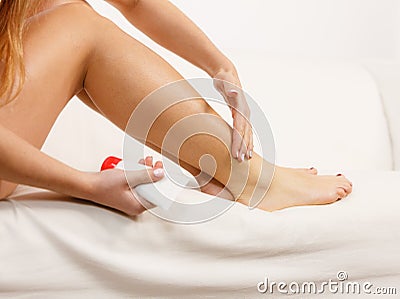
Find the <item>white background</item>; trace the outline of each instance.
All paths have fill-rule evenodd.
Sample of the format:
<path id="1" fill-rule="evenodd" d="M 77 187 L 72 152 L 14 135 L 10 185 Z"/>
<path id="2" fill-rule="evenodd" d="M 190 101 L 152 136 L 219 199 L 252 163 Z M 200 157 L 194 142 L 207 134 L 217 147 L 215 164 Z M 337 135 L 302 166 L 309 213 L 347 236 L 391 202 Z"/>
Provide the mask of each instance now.
<path id="1" fill-rule="evenodd" d="M 229 48 L 255 48 L 273 53 L 286 54 L 305 57 L 326 57 L 374 60 L 400 59 L 400 42 L 399 25 L 400 1 L 396 0 L 256 0 L 245 1 L 241 0 L 230 1 L 231 5 L 227 6 L 225 1 L 204 0 L 200 1 L 174 0 L 176 4 L 186 12 L 220 44 Z M 228 14 L 232 22 L 220 22 L 220 14 L 225 14 L 224 21 Z"/>
<path id="2" fill-rule="evenodd" d="M 228 52 L 232 49 L 255 49 L 274 55 L 281 55 L 302 58 L 318 58 L 378 61 L 400 61 L 400 1 L 396 0 L 235 0 L 227 1 L 205 0 L 172 0 L 175 4 L 196 22 L 219 47 Z M 110 9 L 104 1 L 94 0 L 88 0 L 93 6 L 100 9 L 104 8 L 110 15 Z M 134 35 L 147 43 L 147 39 L 135 32 Z M 127 25 L 123 27 L 131 33 L 135 31 Z"/>

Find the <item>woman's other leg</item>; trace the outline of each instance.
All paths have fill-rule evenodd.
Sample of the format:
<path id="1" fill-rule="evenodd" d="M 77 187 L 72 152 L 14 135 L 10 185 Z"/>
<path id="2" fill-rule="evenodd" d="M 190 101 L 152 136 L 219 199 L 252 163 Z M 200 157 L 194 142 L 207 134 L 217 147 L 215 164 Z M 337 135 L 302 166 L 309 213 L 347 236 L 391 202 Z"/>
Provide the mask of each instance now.
<path id="1" fill-rule="evenodd" d="M 41 148 L 56 119 L 69 100 L 83 88 L 83 82 L 86 72 L 86 63 L 93 47 L 90 38 L 90 32 L 86 32 L 81 28 L 89 28 L 89 20 L 78 20 L 71 17 L 85 5 L 88 11 L 90 7 L 86 4 L 68 4 L 45 11 L 31 19 L 29 29 L 24 39 L 25 63 L 27 77 L 22 91 L 15 100 L 0 108 L 0 124 L 7 128 L 36 147 Z M 11 194 L 17 185 L 0 179 L 0 199 Z"/>

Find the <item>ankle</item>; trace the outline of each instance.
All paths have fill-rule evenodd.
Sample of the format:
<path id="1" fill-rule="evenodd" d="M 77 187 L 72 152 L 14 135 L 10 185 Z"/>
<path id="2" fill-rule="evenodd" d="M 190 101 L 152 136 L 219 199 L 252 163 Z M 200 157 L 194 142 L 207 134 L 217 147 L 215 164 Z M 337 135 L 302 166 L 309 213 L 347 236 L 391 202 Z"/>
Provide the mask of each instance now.
<path id="1" fill-rule="evenodd" d="M 264 198 L 272 181 L 274 173 L 274 165 L 266 161 L 256 154 L 254 157 L 241 163 L 233 164 L 232 171 L 232 175 L 226 188 L 232 193 L 235 199 L 242 202 L 250 203 L 258 202 Z"/>

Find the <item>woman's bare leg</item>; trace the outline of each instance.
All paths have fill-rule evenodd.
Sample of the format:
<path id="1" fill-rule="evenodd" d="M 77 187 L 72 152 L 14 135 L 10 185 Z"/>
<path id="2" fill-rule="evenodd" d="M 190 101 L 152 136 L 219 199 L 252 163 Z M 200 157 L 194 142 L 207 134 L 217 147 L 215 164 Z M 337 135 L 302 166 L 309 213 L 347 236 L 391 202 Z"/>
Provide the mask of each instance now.
<path id="1" fill-rule="evenodd" d="M 178 122 L 200 114 L 204 116 L 199 132 L 202 130 L 212 132 L 215 136 L 200 134 L 187 139 L 179 150 L 179 158 L 183 166 L 190 166 L 188 170 L 200 169 L 200 158 L 207 153 L 216 160 L 216 169 L 213 175 L 216 180 L 227 186 L 235 198 L 247 205 L 255 192 L 260 194 L 268 189 L 272 167 L 257 154 L 249 161 L 239 163 L 231 158 L 230 147 L 231 129 L 201 97 L 185 82 L 177 86 L 159 88 L 173 82 L 184 79 L 176 71 L 159 56 L 137 41 L 124 33 L 112 23 L 102 20 L 98 26 L 96 51 L 89 61 L 84 87 L 91 100 L 101 112 L 121 129 L 125 129 L 132 112 L 139 107 L 143 113 L 135 114 L 139 119 L 136 124 L 140 127 L 132 133 L 159 151 L 161 147 L 168 153 L 174 152 L 163 141 L 169 129 Z M 317 176 L 307 172 L 277 167 L 273 182 L 260 207 L 269 210 L 273 210 L 289 206 L 307 204 L 323 204 L 332 202 L 344 197 L 351 191 L 351 184 L 346 178 L 333 176 Z M 142 139 L 140 124 L 149 120 L 154 121 L 146 140 Z M 150 116 L 158 114 L 159 106 L 170 104 L 177 100 L 189 98 L 193 99 L 174 105 L 167 109 L 156 118 Z M 142 105 L 142 99 L 151 104 Z M 152 110 L 158 111 L 154 114 Z M 264 170 L 260 170 L 262 165 Z"/>

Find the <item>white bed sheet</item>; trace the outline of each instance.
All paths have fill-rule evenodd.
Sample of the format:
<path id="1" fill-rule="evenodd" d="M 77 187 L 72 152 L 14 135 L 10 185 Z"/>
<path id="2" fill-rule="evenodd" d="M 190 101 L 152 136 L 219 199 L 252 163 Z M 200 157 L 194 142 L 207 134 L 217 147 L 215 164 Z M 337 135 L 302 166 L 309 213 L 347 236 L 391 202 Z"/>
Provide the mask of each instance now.
<path id="1" fill-rule="evenodd" d="M 112 210 L 31 187 L 20 186 L 8 200 L 0 201 L 0 298 L 142 298 L 147 296 L 169 298 L 202 298 L 206 296 L 220 298 L 273 298 L 286 296 L 279 293 L 269 294 L 259 294 L 255 286 L 266 277 L 274 281 L 296 282 L 311 281 L 319 282 L 335 278 L 338 271 L 346 271 L 351 281 L 369 281 L 379 287 L 397 287 L 398 295 L 400 290 L 400 173 L 396 172 L 348 173 L 354 184 L 354 192 L 349 198 L 329 206 L 311 207 L 298 207 L 272 213 L 255 210 L 250 211 L 244 206 L 237 204 L 226 213 L 210 222 L 194 225 L 178 225 L 163 221 L 147 212 L 133 220 Z M 299 295 L 290 298 L 304 298 L 309 296 Z M 328 297 L 328 292 L 318 298 Z"/>

